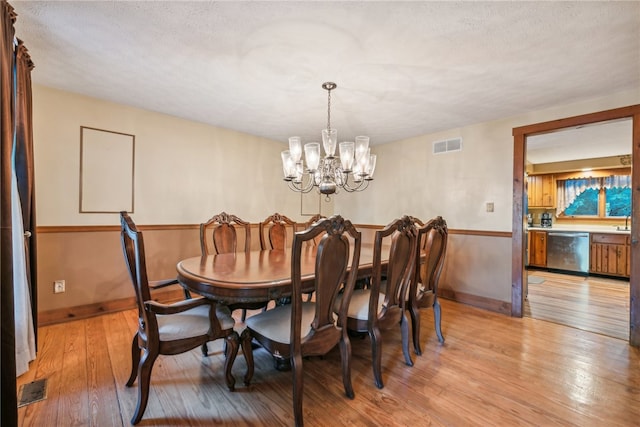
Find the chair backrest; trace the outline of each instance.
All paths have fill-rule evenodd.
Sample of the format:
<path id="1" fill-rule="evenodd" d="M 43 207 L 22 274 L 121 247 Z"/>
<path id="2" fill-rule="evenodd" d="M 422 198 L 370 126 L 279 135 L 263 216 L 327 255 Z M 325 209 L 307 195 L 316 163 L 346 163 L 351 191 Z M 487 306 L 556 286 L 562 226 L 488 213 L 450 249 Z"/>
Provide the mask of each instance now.
<path id="1" fill-rule="evenodd" d="M 348 307 L 358 274 L 349 274 L 347 269 L 351 266 L 352 271 L 356 271 L 359 264 L 361 244 L 361 234 L 350 221 L 339 215 L 335 215 L 329 218 L 322 219 L 305 230 L 295 233 L 292 246 L 291 272 L 292 282 L 292 319 L 291 334 L 292 354 L 299 354 L 298 349 L 306 355 L 320 355 L 325 354 L 340 341 L 341 337 L 346 337 L 346 319 Z M 301 322 L 303 298 L 303 282 L 301 260 L 303 251 L 316 251 L 315 264 L 314 295 L 316 309 L 311 331 L 306 337 L 301 337 Z M 334 306 L 337 295 L 342 292 L 341 303 L 338 312 L 338 321 L 336 325 L 334 315 Z M 317 247 L 313 247 L 305 244 L 319 235 L 323 235 Z M 345 324 L 345 328 L 339 327 Z"/>
<path id="2" fill-rule="evenodd" d="M 417 262 L 411 288 L 410 295 L 417 296 L 417 286 L 422 286 L 421 293 L 425 293 L 429 292 L 435 294 L 444 263 L 448 238 L 448 230 L 446 221 L 440 216 L 439 216 L 418 227 L 418 238 L 420 243 L 418 247 L 416 255 L 418 260 L 424 254 L 424 263 Z"/>
<path id="3" fill-rule="evenodd" d="M 261 249 L 273 249 L 284 250 L 288 245 L 288 235 L 287 228 L 295 232 L 296 230 L 296 222 L 295 222 L 286 216 L 278 213 L 275 213 L 259 223 L 259 228 Z"/>
<path id="4" fill-rule="evenodd" d="M 134 288 L 140 321 L 139 326 L 140 330 L 152 331 L 158 328 L 156 325 L 150 325 L 149 322 L 155 322 L 155 317 L 152 319 L 148 319 L 146 310 L 144 308 L 144 302 L 151 299 L 148 279 L 146 267 L 145 254 L 142 232 L 138 231 L 136 226 L 133 221 L 127 213 L 128 212 L 120 211 L 121 231 L 121 241 L 126 263 L 132 283 Z"/>
<path id="5" fill-rule="evenodd" d="M 307 220 L 307 221 L 301 224 L 297 224 L 300 226 L 301 230 L 304 230 L 308 228 L 312 225 L 317 222 L 321 219 L 326 218 L 326 217 L 320 214 L 316 214 L 312 216 Z"/>
<path id="6" fill-rule="evenodd" d="M 306 222 L 297 224 L 297 229 L 300 231 L 310 228 L 313 224 L 326 217 L 320 214 L 316 214 L 311 217 Z M 316 246 L 322 237 L 322 234 L 319 234 L 313 239 L 306 243 L 311 246 Z"/>
<path id="7" fill-rule="evenodd" d="M 375 232 L 374 243 L 373 268 L 371 280 L 371 294 L 368 317 L 371 322 L 373 318 L 383 319 L 387 313 L 393 312 L 401 315 L 405 306 L 405 296 L 408 291 L 409 284 L 414 273 L 417 238 L 417 228 L 412 218 L 406 215 L 393 221 L 382 229 Z M 385 242 L 390 241 L 388 264 L 386 271 L 386 283 L 382 313 L 378 313 L 378 297 L 380 290 L 382 278 L 382 265 L 381 261 Z"/>
<path id="8" fill-rule="evenodd" d="M 214 216 L 204 223 L 200 224 L 200 234 L 201 254 L 205 255 L 237 252 L 238 239 L 236 227 L 244 232 L 244 252 L 250 251 L 251 244 L 250 223 L 241 219 L 234 215 L 223 212 Z"/>

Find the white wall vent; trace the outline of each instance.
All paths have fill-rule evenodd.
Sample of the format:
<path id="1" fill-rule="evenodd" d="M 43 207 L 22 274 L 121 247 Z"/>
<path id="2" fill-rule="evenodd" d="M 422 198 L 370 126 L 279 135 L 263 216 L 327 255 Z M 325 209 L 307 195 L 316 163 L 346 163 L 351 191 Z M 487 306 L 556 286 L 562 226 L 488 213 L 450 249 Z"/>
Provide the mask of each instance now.
<path id="1" fill-rule="evenodd" d="M 433 142 L 433 154 L 442 154 L 447 152 L 460 151 L 462 150 L 462 137 L 458 137 L 446 140 Z"/>

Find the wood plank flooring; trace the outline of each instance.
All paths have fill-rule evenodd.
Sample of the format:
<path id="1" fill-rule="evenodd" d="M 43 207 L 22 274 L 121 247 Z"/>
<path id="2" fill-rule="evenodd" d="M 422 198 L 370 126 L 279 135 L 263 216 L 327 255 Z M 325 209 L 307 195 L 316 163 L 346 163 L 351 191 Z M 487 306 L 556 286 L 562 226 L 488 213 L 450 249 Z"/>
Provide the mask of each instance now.
<path id="1" fill-rule="evenodd" d="M 630 314 L 629 297 L 629 281 L 602 277 L 569 275 L 539 270 L 530 270 L 528 275 L 544 279 L 543 283 L 528 283 L 528 295 L 524 305 L 524 316 L 552 322 L 621 339 L 628 341 L 629 337 Z"/>
<path id="2" fill-rule="evenodd" d="M 345 397 L 340 375 L 339 352 L 335 349 L 323 358 L 311 358 L 304 361 L 304 417 L 307 426 L 588 426 L 637 426 L 640 419 L 640 350 L 629 346 L 625 341 L 531 318 L 516 319 L 443 299 L 443 331 L 446 341 L 444 345 L 438 343 L 433 326 L 433 314 L 429 309 L 422 312 L 423 356 L 414 356 L 414 367 L 404 365 L 400 344 L 400 330 L 384 332 L 382 363 L 385 389 L 376 389 L 372 377 L 370 344 L 368 338 L 352 340 L 353 354 L 352 377 L 356 395 L 353 401 Z M 45 376 L 49 380 L 48 399 L 19 408 L 20 426 L 54 427 L 61 426 L 127 426 L 136 404 L 137 389 L 124 387 L 130 368 L 130 343 L 136 322 L 136 313 L 132 310 L 40 328 L 39 354 L 29 372 L 17 379 L 20 385 Z M 293 426 L 291 402 L 291 373 L 274 370 L 271 357 L 262 350 L 255 350 L 256 370 L 252 385 L 245 387 L 241 380 L 246 365 L 241 354 L 233 367 L 237 382 L 236 392 L 229 392 L 224 385 L 223 358 L 218 343 L 212 343 L 212 355 L 203 359 L 199 349 L 177 356 L 160 356 L 153 370 L 149 403 L 140 426 Z"/>

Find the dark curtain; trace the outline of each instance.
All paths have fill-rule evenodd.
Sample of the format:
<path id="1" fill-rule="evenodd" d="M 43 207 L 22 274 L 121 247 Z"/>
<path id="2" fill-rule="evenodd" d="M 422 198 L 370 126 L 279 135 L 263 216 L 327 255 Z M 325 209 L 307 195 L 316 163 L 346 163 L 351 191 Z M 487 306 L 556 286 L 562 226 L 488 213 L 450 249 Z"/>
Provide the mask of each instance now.
<path id="1" fill-rule="evenodd" d="M 12 150 L 14 131 L 13 75 L 14 63 L 14 24 L 16 16 L 12 6 L 2 0 L 0 22 L 0 147 L 0 305 L 1 330 L 0 345 L 1 408 L 0 419 L 2 426 L 10 427 L 17 426 L 18 421 L 17 408 L 14 305 L 13 276 L 12 231 L 11 188 L 12 168 Z"/>
<path id="2" fill-rule="evenodd" d="M 18 39 L 18 46 L 16 52 L 16 140 L 14 164 L 17 180 L 17 185 L 21 204 L 23 219 L 23 225 L 25 233 L 25 257 L 27 264 L 27 278 L 29 286 L 34 332 L 37 341 L 37 293 L 36 232 L 36 220 L 34 174 L 33 136 L 32 117 L 32 102 L 31 75 L 34 65 L 23 42 Z"/>

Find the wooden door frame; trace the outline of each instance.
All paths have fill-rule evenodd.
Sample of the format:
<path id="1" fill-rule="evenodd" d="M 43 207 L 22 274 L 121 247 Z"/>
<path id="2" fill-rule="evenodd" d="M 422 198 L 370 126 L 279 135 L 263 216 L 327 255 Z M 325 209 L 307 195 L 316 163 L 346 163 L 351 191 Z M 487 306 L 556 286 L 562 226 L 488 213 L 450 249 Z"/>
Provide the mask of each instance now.
<path id="1" fill-rule="evenodd" d="M 524 260 L 525 250 L 524 243 L 525 231 L 524 200 L 525 194 L 524 190 L 526 149 L 526 136 L 548 133 L 554 131 L 604 121 L 628 118 L 632 119 L 632 165 L 640 165 L 640 104 L 624 107 L 513 128 L 514 145 L 512 243 L 512 306 L 511 315 L 515 317 L 522 317 L 524 301 L 523 284 L 525 279 Z M 634 219 L 640 219 L 640 167 L 632 167 L 632 189 L 631 255 L 630 296 L 630 325 L 629 342 L 631 346 L 640 347 L 640 251 L 638 245 L 640 230 L 640 222 Z"/>

